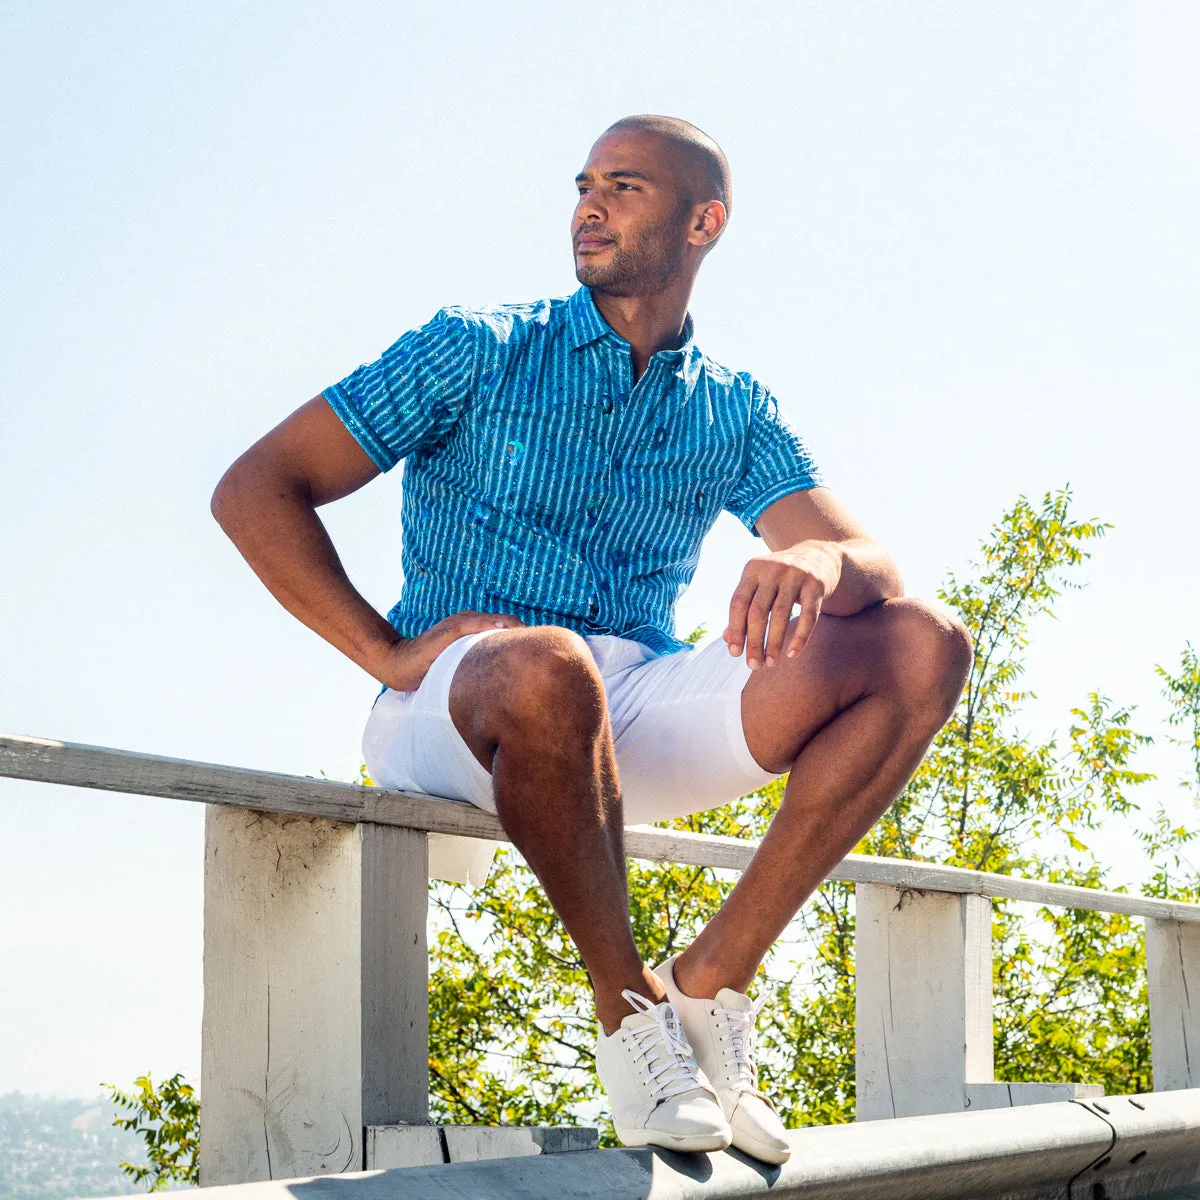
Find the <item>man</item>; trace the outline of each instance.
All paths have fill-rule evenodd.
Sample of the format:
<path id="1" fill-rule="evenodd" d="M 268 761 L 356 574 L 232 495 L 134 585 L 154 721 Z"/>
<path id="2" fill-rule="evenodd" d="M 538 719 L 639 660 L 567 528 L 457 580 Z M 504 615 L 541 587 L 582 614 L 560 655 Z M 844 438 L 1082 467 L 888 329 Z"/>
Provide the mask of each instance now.
<path id="1" fill-rule="evenodd" d="M 822 483 L 807 451 L 762 383 L 712 362 L 695 347 L 687 306 L 699 267 L 724 230 L 732 201 L 729 168 L 717 144 L 680 119 L 641 115 L 616 122 L 595 144 L 580 175 L 572 228 L 578 291 L 569 298 L 479 310 L 449 309 L 296 411 L 233 464 L 214 493 L 213 513 L 266 585 L 289 610 L 384 684 L 363 736 L 367 767 L 379 783 L 469 800 L 494 812 L 539 879 L 589 969 L 599 1018 L 597 1065 L 622 1142 L 697 1151 L 733 1146 L 770 1163 L 787 1159 L 783 1125 L 756 1081 L 753 1003 L 747 995 L 758 964 L 812 891 L 897 796 L 958 700 L 971 659 L 970 639 L 958 622 L 903 594 L 896 565 Z M 622 826 L 725 804 L 786 771 L 791 774 L 779 813 L 727 902 L 690 947 L 652 971 L 631 937 Z M 402 599 L 385 620 L 352 587 L 315 510 L 352 492 L 404 459 Z M 722 639 L 692 650 L 673 636 L 673 604 L 692 578 L 702 539 L 722 508 L 733 511 L 768 547 L 742 570 Z"/>

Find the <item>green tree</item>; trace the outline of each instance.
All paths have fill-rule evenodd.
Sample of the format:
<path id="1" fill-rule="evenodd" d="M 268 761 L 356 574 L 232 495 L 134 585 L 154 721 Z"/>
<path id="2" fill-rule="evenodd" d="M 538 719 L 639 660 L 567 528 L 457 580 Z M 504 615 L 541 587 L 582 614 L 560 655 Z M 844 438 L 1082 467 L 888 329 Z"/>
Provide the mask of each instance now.
<path id="1" fill-rule="evenodd" d="M 1187 856 L 1185 849 L 1200 833 L 1184 826 L 1173 826 L 1166 811 L 1160 807 L 1152 823 L 1137 833 L 1153 863 L 1152 876 L 1145 890 L 1148 894 L 1200 903 L 1200 871 Z M 1200 805 L 1200 662 L 1193 647 L 1188 643 L 1181 654 L 1178 674 L 1173 675 L 1160 665 L 1156 670 L 1163 683 L 1163 694 L 1169 703 L 1168 727 L 1185 731 L 1183 736 L 1169 735 L 1169 739 L 1188 753 L 1189 766 L 1178 783 L 1189 791 L 1194 802 Z"/>
<path id="2" fill-rule="evenodd" d="M 1163 681 L 1163 690 L 1172 707 L 1168 720 L 1170 727 L 1184 730 L 1184 735 L 1170 739 L 1190 751 L 1191 772 L 1180 782 L 1192 792 L 1194 798 L 1200 803 L 1200 660 L 1190 643 L 1182 651 L 1178 675 L 1173 675 L 1161 666 L 1156 670 Z"/>
<path id="3" fill-rule="evenodd" d="M 173 1184 L 198 1185 L 199 1103 L 193 1088 L 178 1073 L 156 1086 L 148 1074 L 136 1078 L 133 1092 L 125 1092 L 110 1084 L 101 1084 L 111 1092 L 115 1104 L 130 1115 L 114 1117 L 113 1125 L 140 1135 L 145 1143 L 148 1164 L 120 1163 L 121 1170 L 137 1183 L 150 1182 L 149 1192 L 158 1192 Z"/>

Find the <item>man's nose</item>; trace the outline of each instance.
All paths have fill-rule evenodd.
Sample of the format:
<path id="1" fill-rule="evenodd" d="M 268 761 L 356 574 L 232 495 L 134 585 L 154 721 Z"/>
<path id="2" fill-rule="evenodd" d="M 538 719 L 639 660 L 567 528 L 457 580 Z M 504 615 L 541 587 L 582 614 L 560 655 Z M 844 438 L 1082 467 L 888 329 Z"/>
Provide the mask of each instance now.
<path id="1" fill-rule="evenodd" d="M 598 200 L 594 192 L 589 191 L 582 194 L 576 207 L 574 215 L 577 223 L 602 222 L 607 221 L 607 212 L 605 208 Z"/>

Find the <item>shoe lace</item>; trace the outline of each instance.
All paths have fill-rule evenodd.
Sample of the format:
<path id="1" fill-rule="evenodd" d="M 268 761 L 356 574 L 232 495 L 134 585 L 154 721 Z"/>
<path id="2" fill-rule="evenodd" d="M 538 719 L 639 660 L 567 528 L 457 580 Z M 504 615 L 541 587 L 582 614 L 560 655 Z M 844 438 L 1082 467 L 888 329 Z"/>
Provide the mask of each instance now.
<path id="1" fill-rule="evenodd" d="M 624 989 L 622 995 L 636 1010 L 653 1018 L 653 1023 L 628 1030 L 626 1034 L 638 1049 L 637 1059 L 643 1061 L 653 1089 L 653 1100 L 659 1102 L 704 1085 L 698 1077 L 698 1067 L 677 1011 L 671 1002 L 654 1003 L 630 989 Z"/>
<path id="2" fill-rule="evenodd" d="M 721 1031 L 724 1048 L 722 1067 L 727 1084 L 740 1090 L 748 1090 L 758 1093 L 755 1036 L 755 1022 L 767 999 L 765 995 L 754 1002 L 752 1008 L 746 1011 L 716 1006 L 711 1010 L 713 1016 L 718 1018 L 717 1028 Z"/>

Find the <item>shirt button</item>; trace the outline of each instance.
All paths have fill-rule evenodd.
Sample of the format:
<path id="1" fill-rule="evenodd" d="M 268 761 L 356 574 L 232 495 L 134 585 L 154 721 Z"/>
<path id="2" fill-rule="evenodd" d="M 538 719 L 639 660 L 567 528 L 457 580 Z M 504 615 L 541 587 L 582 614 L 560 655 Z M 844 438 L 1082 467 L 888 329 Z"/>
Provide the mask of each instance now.
<path id="1" fill-rule="evenodd" d="M 613 403 L 612 396 L 605 396 L 601 397 L 601 404 L 602 412 L 606 414 L 611 414 L 613 410 Z"/>

